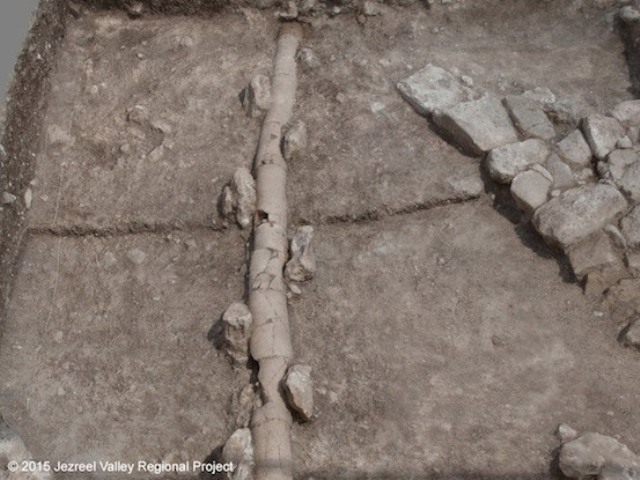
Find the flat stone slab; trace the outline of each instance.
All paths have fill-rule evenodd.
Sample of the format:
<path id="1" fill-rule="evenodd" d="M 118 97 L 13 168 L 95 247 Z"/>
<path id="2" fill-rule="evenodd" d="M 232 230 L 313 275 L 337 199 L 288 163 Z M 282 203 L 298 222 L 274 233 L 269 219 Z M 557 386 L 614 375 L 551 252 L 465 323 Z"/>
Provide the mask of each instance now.
<path id="1" fill-rule="evenodd" d="M 533 224 L 540 234 L 550 243 L 558 245 L 565 249 L 569 246 L 596 232 L 609 223 L 613 222 L 627 207 L 627 203 L 623 196 L 614 186 L 599 183 L 597 184 L 590 184 L 568 190 L 558 197 L 551 200 L 537 210 L 533 218 Z"/>
<path id="2" fill-rule="evenodd" d="M 473 155 L 479 155 L 501 146 L 518 141 L 518 136 L 509 115 L 499 99 L 491 97 L 486 97 L 478 100 L 462 103 L 450 108 L 445 109 L 440 113 L 434 116 L 434 121 L 451 139 L 457 145 L 464 151 Z"/>
<path id="3" fill-rule="evenodd" d="M 546 143 L 539 139 L 531 139 L 521 142 L 508 144 L 491 150 L 486 160 L 487 169 L 492 179 L 497 182 L 502 183 L 509 183 L 519 173 L 536 164 L 544 164 L 549 156 L 550 150 Z"/>
<path id="4" fill-rule="evenodd" d="M 631 248 L 640 248 L 640 207 L 635 207 L 630 213 L 621 220 L 621 224 L 622 232 Z"/>
<path id="5" fill-rule="evenodd" d="M 609 153 L 615 149 L 619 140 L 624 137 L 626 133 L 624 128 L 615 118 L 609 117 L 599 114 L 592 114 L 585 118 L 582 123 L 582 130 L 594 156 L 602 161 Z"/>
<path id="6" fill-rule="evenodd" d="M 515 176 L 510 187 L 510 192 L 519 208 L 528 214 L 533 214 L 533 212 L 547 201 L 552 182 L 549 172 L 536 170 L 533 169 L 522 172 Z"/>
<path id="7" fill-rule="evenodd" d="M 624 194 L 628 197 L 633 204 L 636 205 L 640 203 L 640 160 L 637 160 L 627 167 L 622 178 L 619 182 L 619 185 Z"/>
<path id="8" fill-rule="evenodd" d="M 591 165 L 591 161 L 593 156 L 591 150 L 582 133 L 579 129 L 576 129 L 557 144 L 559 154 L 571 167 L 576 169 L 589 168 Z"/>
<path id="9" fill-rule="evenodd" d="M 599 232 L 584 240 L 571 246 L 567 252 L 574 274 L 578 280 L 582 280 L 589 273 L 594 270 L 613 269 L 622 268 L 622 259 L 617 254 L 609 236 L 604 232 Z"/>
<path id="10" fill-rule="evenodd" d="M 541 103 L 527 96 L 521 95 L 512 95 L 504 98 L 503 102 L 508 111 L 510 116 L 519 132 L 527 138 L 539 138 L 545 140 L 552 140 L 556 135 L 555 128 L 544 112 Z"/>
<path id="11" fill-rule="evenodd" d="M 611 116 L 618 120 L 621 124 L 628 126 L 640 125 L 640 100 L 629 100 L 620 103 L 613 108 L 611 112 Z"/>
<path id="12" fill-rule="evenodd" d="M 229 418 L 227 409 L 230 395 L 248 382 L 248 376 L 234 372 L 224 355 L 208 339 L 209 333 L 228 305 L 243 298 L 244 274 L 239 270 L 245 261 L 243 241 L 232 232 L 222 233 L 207 232 L 129 235 L 112 238 L 32 236 L 26 245 L 25 259 L 18 276 L 4 323 L 0 352 L 0 408 L 8 422 L 21 431 L 37 458 L 74 462 L 116 460 L 134 462 L 145 459 L 204 460 L 215 446 L 226 442 Z"/>
<path id="13" fill-rule="evenodd" d="M 462 83 L 456 76 L 442 68 L 429 63 L 423 68 L 407 78 L 398 82 L 397 89 L 405 100 L 421 115 L 430 116 L 445 108 L 477 98 L 478 94 L 472 89 Z"/>

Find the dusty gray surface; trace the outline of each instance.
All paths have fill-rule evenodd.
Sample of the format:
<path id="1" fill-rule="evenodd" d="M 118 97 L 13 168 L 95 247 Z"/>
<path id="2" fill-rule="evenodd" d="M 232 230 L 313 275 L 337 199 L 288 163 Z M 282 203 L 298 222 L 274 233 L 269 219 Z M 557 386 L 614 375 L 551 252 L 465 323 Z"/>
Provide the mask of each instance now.
<path id="1" fill-rule="evenodd" d="M 291 309 L 295 352 L 314 368 L 318 421 L 294 428 L 297 468 L 316 479 L 363 478 L 366 471 L 374 478 L 427 478 L 427 473 L 455 479 L 475 474 L 478 478 L 548 478 L 555 440 L 552 432 L 563 420 L 581 431 L 586 429 L 620 435 L 633 450 L 640 448 L 640 434 L 633 420 L 640 391 L 630 364 L 636 360 L 636 353 L 621 350 L 615 339 L 620 327 L 587 303 L 578 285 L 562 281 L 559 263 L 532 233 L 520 232 L 535 249 L 527 247 L 512 225 L 484 200 L 458 206 L 450 206 L 358 225 L 337 225 L 317 230 L 318 274 Z"/>
<path id="2" fill-rule="evenodd" d="M 229 304 L 243 297 L 243 243 L 237 235 L 197 232 L 162 235 L 138 235 L 110 238 L 69 238 L 35 237 L 30 240 L 7 318 L 0 356 L 3 368 L 0 410 L 9 423 L 18 427 L 37 459 L 68 461 L 168 459 L 173 455 L 184 460 L 202 460 L 229 435 L 227 412 L 230 395 L 247 381 L 247 374 L 235 375 L 226 359 L 214 349 L 207 337 L 212 326 Z M 134 253 L 136 249 L 146 254 L 141 264 Z"/>
<path id="3" fill-rule="evenodd" d="M 225 14 L 212 20 L 193 18 L 156 18 L 133 22 L 124 14 L 92 14 L 70 23 L 66 43 L 61 53 L 45 124 L 47 140 L 38 160 L 31 223 L 32 227 L 61 228 L 83 226 L 96 229 L 106 229 L 134 224 L 163 224 L 212 225 L 217 216 L 215 199 L 238 166 L 250 166 L 255 151 L 260 122 L 246 117 L 238 98 L 239 93 L 256 73 L 269 73 L 274 46 L 272 18 L 249 12 L 245 15 Z M 137 105 L 147 107 L 151 121 L 164 122 L 171 133 L 163 133 L 146 124 L 142 126 L 127 121 L 127 111 Z M 167 147 L 160 159 L 148 154 L 164 143 Z M 123 153 L 120 146 L 129 145 L 129 153 Z"/>

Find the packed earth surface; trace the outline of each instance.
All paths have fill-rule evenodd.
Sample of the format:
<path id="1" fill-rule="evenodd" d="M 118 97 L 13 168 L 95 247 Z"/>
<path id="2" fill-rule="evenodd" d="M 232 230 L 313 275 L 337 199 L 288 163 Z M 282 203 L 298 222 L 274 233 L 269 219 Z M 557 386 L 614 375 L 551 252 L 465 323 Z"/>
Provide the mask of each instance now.
<path id="1" fill-rule="evenodd" d="M 571 111 L 570 118 L 555 118 L 550 145 L 574 131 L 583 117 L 605 113 L 634 98 L 631 68 L 617 24 L 621 2 L 440 0 L 404 6 L 368 2 L 352 11 L 334 7 L 305 16 L 292 125 L 305 124 L 305 141 L 288 155 L 289 234 L 304 225 L 314 226 L 315 275 L 290 287 L 288 303 L 295 362 L 311 366 L 315 406 L 309 422 L 295 421 L 291 434 L 296 479 L 559 479 L 557 426 L 566 422 L 579 432 L 607 434 L 640 453 L 638 350 L 622 346 L 619 337 L 640 305 L 640 285 L 617 277 L 599 289 L 577 266 L 576 249 L 567 249 L 556 230 L 548 234 L 533 205 L 489 171 L 483 157 L 468 153 L 437 115 L 421 115 L 399 91 L 398 84 L 430 64 L 442 68 L 479 96 L 501 98 L 548 90 Z M 220 320 L 231 303 L 246 301 L 251 233 L 224 214 L 222 193 L 240 167 L 251 170 L 264 113 L 247 106 L 247 87 L 257 75 L 271 75 L 282 8 L 231 7 L 203 16 L 158 15 L 91 8 L 75 5 L 55 60 L 35 154 L 35 175 L 24 195 L 3 195 L 2 209 L 23 208 L 27 232 L 3 320 L 0 344 L 0 411 L 5 422 L 19 432 L 35 458 L 55 462 L 123 461 L 173 462 L 217 459 L 228 437 L 241 425 L 238 393 L 255 378 L 255 363 L 232 363 L 217 341 Z M 56 478 L 122 478 L 101 473 Z M 630 246 L 624 260 L 630 268 L 635 246 Z M 628 214 L 626 202 L 611 218 Z M 161 478 L 140 473 L 125 478 Z"/>

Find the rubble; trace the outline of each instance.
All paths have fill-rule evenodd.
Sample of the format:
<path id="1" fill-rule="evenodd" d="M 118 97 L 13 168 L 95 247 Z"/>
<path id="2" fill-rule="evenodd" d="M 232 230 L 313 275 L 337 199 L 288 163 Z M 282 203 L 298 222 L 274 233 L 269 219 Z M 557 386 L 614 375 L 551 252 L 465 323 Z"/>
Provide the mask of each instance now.
<path id="1" fill-rule="evenodd" d="M 576 179 L 569 165 L 562 161 L 560 157 L 554 153 L 552 153 L 547 160 L 546 167 L 553 179 L 553 189 L 564 189 L 572 187 L 576 185 Z"/>
<path id="2" fill-rule="evenodd" d="M 250 428 L 243 428 L 235 431 L 227 441 L 222 450 L 222 461 L 225 463 L 233 463 L 236 468 L 233 472 L 227 474 L 227 480 L 253 480 L 254 458 L 253 442 Z"/>
<path id="3" fill-rule="evenodd" d="M 566 191 L 558 197 L 551 200 L 537 210 L 533 218 L 533 225 L 548 243 L 560 245 L 564 249 L 594 233 L 613 221 L 627 208 L 627 203 L 623 196 L 614 186 L 599 183 L 581 186 Z"/>
<path id="4" fill-rule="evenodd" d="M 625 171 L 618 183 L 621 190 L 631 201 L 635 205 L 640 204 L 640 161 L 635 161 L 625 169 Z"/>
<path id="5" fill-rule="evenodd" d="M 559 466 L 562 472 L 569 478 L 582 479 L 586 477 L 599 475 L 604 468 L 640 468 L 639 458 L 623 444 L 613 438 L 595 433 L 586 433 L 580 437 L 561 446 L 559 456 Z"/>
<path id="6" fill-rule="evenodd" d="M 619 11 L 618 15 L 621 21 L 627 24 L 631 24 L 636 23 L 640 21 L 640 11 L 631 6 L 625 6 Z"/>
<path id="7" fill-rule="evenodd" d="M 289 407 L 298 414 L 303 421 L 309 421 L 313 419 L 314 406 L 313 395 L 313 385 L 311 377 L 311 367 L 307 365 L 297 364 L 290 367 L 285 378 L 284 383 L 286 397 Z"/>
<path id="8" fill-rule="evenodd" d="M 509 183 L 518 173 L 523 171 L 535 164 L 544 164 L 550 153 L 549 147 L 544 141 L 537 139 L 530 139 L 522 142 L 508 144 L 491 150 L 486 160 L 487 169 L 492 179 L 497 182 L 502 183 Z"/>
<path id="9" fill-rule="evenodd" d="M 446 109 L 434 116 L 435 123 L 464 151 L 473 155 L 479 155 L 502 146 L 518 141 L 518 136 L 506 110 L 499 99 L 491 97 L 486 97 L 481 99 L 462 103 Z"/>
<path id="10" fill-rule="evenodd" d="M 259 398 L 253 384 L 247 384 L 239 391 L 232 396 L 230 412 L 235 416 L 235 428 L 245 428 L 249 427 L 252 414 L 255 408 L 260 406 Z"/>
<path id="11" fill-rule="evenodd" d="M 615 149 L 617 142 L 627 134 L 622 126 L 615 118 L 609 117 L 599 114 L 592 114 L 584 119 L 582 123 L 582 130 L 594 156 L 602 161 L 611 151 Z"/>
<path id="12" fill-rule="evenodd" d="M 640 100 L 629 100 L 631 101 L 626 101 L 619 104 L 611 111 L 611 116 L 617 120 L 623 125 L 628 127 L 640 125 Z"/>
<path id="13" fill-rule="evenodd" d="M 451 107 L 459 103 L 475 99 L 478 95 L 460 81 L 451 73 L 430 63 L 423 68 L 397 84 L 397 89 L 405 100 L 421 115 L 430 116 L 445 108 Z"/>
<path id="14" fill-rule="evenodd" d="M 242 104 L 248 116 L 252 118 L 256 118 L 262 116 L 262 114 L 268 110 L 271 104 L 271 82 L 269 77 L 265 75 L 259 74 L 252 78 L 248 87 L 243 91 L 242 100 Z"/>
<path id="15" fill-rule="evenodd" d="M 222 316 L 225 353 L 236 363 L 241 365 L 247 362 L 249 358 L 249 341 L 251 332 L 252 320 L 252 316 L 248 307 L 244 303 L 236 302 L 229 306 Z"/>
<path id="16" fill-rule="evenodd" d="M 621 226 L 622 232 L 627 241 L 628 245 L 632 248 L 640 248 L 640 206 L 637 206 L 627 215 L 621 220 Z"/>
<path id="17" fill-rule="evenodd" d="M 617 254 L 609 236 L 603 232 L 599 232 L 575 244 L 570 246 L 566 252 L 575 275 L 578 280 L 583 280 L 591 271 L 600 270 L 605 270 L 622 269 L 623 267 L 621 258 Z"/>
<path id="18" fill-rule="evenodd" d="M 220 201 L 221 214 L 228 219 L 232 219 L 235 214 L 235 219 L 239 226 L 244 229 L 250 227 L 252 224 L 256 206 L 256 193 L 255 180 L 247 168 L 241 167 L 234 174 L 231 181 L 223 190 Z"/>
<path id="19" fill-rule="evenodd" d="M 604 165 L 598 168 L 605 168 L 611 178 L 618 184 L 621 182 L 628 167 L 639 160 L 638 150 L 615 150 L 609 154 Z"/>
<path id="20" fill-rule="evenodd" d="M 314 276 L 316 269 L 316 261 L 312 242 L 314 231 L 313 226 L 303 226 L 298 228 L 292 238 L 290 248 L 291 258 L 287 263 L 285 267 L 285 277 L 291 281 L 301 282 L 309 280 Z"/>
<path id="21" fill-rule="evenodd" d="M 555 95 L 549 88 L 545 87 L 538 87 L 528 90 L 521 94 L 522 97 L 532 100 L 543 106 L 548 105 L 555 103 L 557 99 Z"/>
<path id="22" fill-rule="evenodd" d="M 283 154 L 286 160 L 289 160 L 306 149 L 307 143 L 307 129 L 305 123 L 302 121 L 295 121 L 293 124 L 285 134 L 283 140 Z"/>
<path id="23" fill-rule="evenodd" d="M 624 346 L 630 347 L 634 347 L 640 350 L 640 322 L 638 318 L 633 318 L 623 332 L 621 336 L 620 341 Z"/>
<path id="24" fill-rule="evenodd" d="M 550 140 L 554 138 L 556 134 L 554 126 L 547 117 L 539 102 L 523 95 L 507 96 L 503 101 L 515 126 L 521 134 L 527 138 L 539 138 L 545 140 Z"/>
<path id="25" fill-rule="evenodd" d="M 633 148 L 633 144 L 630 138 L 626 135 L 625 136 L 618 140 L 617 145 L 616 143 L 616 148 L 621 149 L 629 149 Z"/>
<path id="26" fill-rule="evenodd" d="M 585 168 L 591 166 L 592 152 L 583 135 L 580 130 L 575 130 L 557 144 L 559 155 L 573 168 Z"/>
<path id="27" fill-rule="evenodd" d="M 640 277 L 640 253 L 632 252 L 626 252 L 625 257 L 625 262 L 630 273 L 635 277 Z"/>
<path id="28" fill-rule="evenodd" d="M 13 194 L 9 192 L 3 192 L 2 197 L 2 204 L 5 205 L 11 204 L 15 202 L 17 198 L 16 195 Z"/>
<path id="29" fill-rule="evenodd" d="M 603 230 L 609 237 L 614 247 L 620 250 L 627 250 L 627 243 L 621 231 L 614 225 L 606 225 Z"/>
<path id="30" fill-rule="evenodd" d="M 590 108 L 588 104 L 579 96 L 561 98 L 553 102 L 545 103 L 545 110 L 552 122 L 563 132 L 569 132 L 577 127 L 581 119 L 589 114 Z"/>
<path id="31" fill-rule="evenodd" d="M 321 66 L 321 62 L 314 50 L 307 47 L 302 47 L 297 54 L 297 58 L 303 70 L 308 71 L 314 70 Z"/>
<path id="32" fill-rule="evenodd" d="M 533 169 L 522 172 L 515 176 L 510 188 L 511 193 L 518 207 L 527 214 L 531 215 L 536 209 L 544 204 L 548 198 L 552 183 L 552 177 L 545 169 L 546 175 L 542 172 Z"/>
<path id="33" fill-rule="evenodd" d="M 578 432 L 565 423 L 561 423 L 557 428 L 555 433 L 557 437 L 562 443 L 566 443 L 573 440 L 578 436 Z"/>

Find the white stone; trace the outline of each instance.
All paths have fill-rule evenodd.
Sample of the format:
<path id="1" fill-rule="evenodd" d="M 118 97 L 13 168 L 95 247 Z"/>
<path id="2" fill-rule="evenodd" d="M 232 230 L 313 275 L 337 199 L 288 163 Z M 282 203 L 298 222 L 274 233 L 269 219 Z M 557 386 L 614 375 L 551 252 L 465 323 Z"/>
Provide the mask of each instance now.
<path id="1" fill-rule="evenodd" d="M 640 124 L 640 100 L 628 100 L 630 101 L 625 101 L 619 104 L 611 111 L 611 115 L 621 123 L 626 126 L 636 126 Z"/>
<path id="2" fill-rule="evenodd" d="M 621 180 L 618 182 L 621 190 L 631 201 L 635 205 L 640 204 L 640 161 L 636 161 L 627 167 Z"/>
<path id="3" fill-rule="evenodd" d="M 620 20 L 626 24 L 631 24 L 636 23 L 640 21 L 640 12 L 632 6 L 625 6 L 618 13 Z"/>
<path id="4" fill-rule="evenodd" d="M 618 184 L 622 181 L 628 168 L 633 164 L 640 160 L 639 150 L 615 150 L 609 154 L 606 160 L 606 164 L 607 170 L 611 178 Z"/>
<path id="5" fill-rule="evenodd" d="M 562 472 L 569 478 L 582 479 L 586 477 L 599 475 L 602 469 L 606 467 L 640 468 L 637 456 L 623 444 L 613 438 L 595 433 L 588 433 L 576 439 L 561 446 L 559 457 L 559 465 Z"/>
<path id="6" fill-rule="evenodd" d="M 2 204 L 7 205 L 7 204 L 11 204 L 15 202 L 17 198 L 15 195 L 9 192 L 3 192 L 2 197 Z"/>
<path id="7" fill-rule="evenodd" d="M 635 277 L 640 277 L 640 253 L 634 252 L 626 252 L 625 257 L 625 262 L 631 274 Z"/>
<path id="8" fill-rule="evenodd" d="M 554 153 L 549 156 L 546 165 L 548 170 L 553 178 L 553 189 L 564 189 L 572 187 L 576 185 L 576 180 L 572 170 L 566 163 L 561 160 L 559 156 Z"/>
<path id="9" fill-rule="evenodd" d="M 435 122 L 455 144 L 468 153 L 474 155 L 479 155 L 499 147 L 518 141 L 518 136 L 506 110 L 499 99 L 491 97 L 486 97 L 478 100 L 462 103 L 446 109 L 433 117 Z"/>
<path id="10" fill-rule="evenodd" d="M 541 105 L 551 104 L 556 102 L 556 97 L 554 93 L 550 89 L 546 87 L 537 87 L 530 90 L 525 91 L 522 95 L 524 97 L 533 100 L 537 102 Z"/>
<path id="11" fill-rule="evenodd" d="M 252 118 L 260 117 L 262 114 L 268 110 L 271 104 L 271 82 L 269 77 L 265 75 L 260 74 L 253 77 L 249 85 L 244 91 L 243 106 L 248 116 Z"/>
<path id="12" fill-rule="evenodd" d="M 302 152 L 306 149 L 308 140 L 307 137 L 307 129 L 305 123 L 302 121 L 296 121 L 285 134 L 283 140 L 283 154 L 285 159 L 289 160 Z"/>
<path id="13" fill-rule="evenodd" d="M 310 71 L 314 70 L 321 66 L 322 63 L 319 58 L 315 51 L 307 47 L 302 47 L 297 54 L 297 58 L 303 70 Z"/>
<path id="14" fill-rule="evenodd" d="M 616 148 L 623 149 L 630 149 L 634 146 L 630 138 L 626 135 L 619 140 L 618 141 L 616 145 Z"/>
<path id="15" fill-rule="evenodd" d="M 233 473 L 227 474 L 227 480 L 253 480 L 254 458 L 254 454 L 252 437 L 250 428 L 242 428 L 235 431 L 228 440 L 223 448 L 222 455 L 222 459 L 224 463 L 233 463 L 236 467 Z"/>
<path id="16" fill-rule="evenodd" d="M 518 173 L 523 171 L 535 164 L 541 164 L 545 163 L 550 153 L 549 147 L 544 141 L 537 139 L 530 139 L 522 142 L 508 144 L 491 150 L 486 161 L 488 172 L 492 179 L 500 183 L 509 183 Z"/>
<path id="17" fill-rule="evenodd" d="M 634 318 L 625 329 L 624 333 L 621 338 L 621 343 L 626 346 L 631 346 L 640 349 L 640 321 L 636 318 Z"/>
<path id="18" fill-rule="evenodd" d="M 252 320 L 252 316 L 248 307 L 244 303 L 236 302 L 229 306 L 222 316 L 224 340 L 224 348 L 229 357 L 239 364 L 243 364 L 247 362 L 249 357 L 249 341 L 251 332 Z"/>
<path id="19" fill-rule="evenodd" d="M 537 230 L 549 243 L 559 245 L 565 249 L 571 245 L 585 238 L 601 229 L 606 225 L 615 221 L 627 208 L 627 203 L 622 195 L 614 186 L 599 183 L 586 185 L 568 190 L 558 197 L 551 200 L 537 210 L 533 218 L 533 224 Z"/>
<path id="20" fill-rule="evenodd" d="M 592 153 L 590 148 L 580 130 L 575 130 L 557 144 L 559 155 L 573 168 L 583 168 L 591 166 Z"/>
<path id="21" fill-rule="evenodd" d="M 599 114 L 592 114 L 584 119 L 582 123 L 582 130 L 594 156 L 600 160 L 604 159 L 611 151 L 615 149 L 618 140 L 625 136 L 626 132 L 622 126 L 615 118 L 609 117 Z"/>
<path id="22" fill-rule="evenodd" d="M 508 96 L 503 101 L 515 126 L 521 134 L 527 138 L 538 138 L 546 140 L 554 139 L 556 133 L 553 125 L 548 119 L 539 102 L 525 96 L 520 95 L 516 96 Z"/>
<path id="23" fill-rule="evenodd" d="M 626 239 L 629 246 L 633 248 L 640 248 L 640 206 L 637 206 L 626 216 L 622 219 L 621 224 L 622 232 Z"/>
<path id="24" fill-rule="evenodd" d="M 609 237 L 614 247 L 620 250 L 627 250 L 627 244 L 626 240 L 624 236 L 617 226 L 613 225 L 606 225 L 603 230 Z"/>
<path id="25" fill-rule="evenodd" d="M 372 0 L 365 0 L 363 4 L 363 14 L 366 16 L 373 16 L 382 15 L 383 13 L 382 7 L 376 2 Z"/>
<path id="26" fill-rule="evenodd" d="M 547 201 L 552 183 L 549 178 L 534 170 L 527 170 L 516 175 L 511 184 L 510 191 L 518 207 L 527 214 L 533 214 L 533 212 Z"/>
<path id="27" fill-rule="evenodd" d="M 129 250 L 127 254 L 127 258 L 133 263 L 136 265 L 140 265 L 145 261 L 146 257 L 146 253 L 138 248 L 134 248 L 134 249 Z"/>
<path id="28" fill-rule="evenodd" d="M 603 232 L 599 232 L 583 240 L 570 246 L 567 251 L 568 257 L 574 273 L 577 279 L 581 280 L 592 271 L 599 270 L 613 270 L 622 268 L 622 260 L 617 254 L 608 235 Z"/>
<path id="29" fill-rule="evenodd" d="M 314 230 L 312 226 L 302 226 L 297 229 L 291 241 L 290 250 L 291 254 L 291 258 L 287 263 L 285 267 L 285 275 L 288 280 L 300 282 L 312 279 L 316 270 L 316 260 L 314 252 L 312 240 L 313 240 Z"/>
<path id="30" fill-rule="evenodd" d="M 307 365 L 297 364 L 290 367 L 285 378 L 285 392 L 287 401 L 290 408 L 297 413 L 302 420 L 309 421 L 313 419 L 314 408 L 313 393 L 313 383 L 311 377 L 311 367 Z"/>
<path id="31" fill-rule="evenodd" d="M 405 100 L 421 115 L 430 116 L 445 108 L 453 106 L 459 103 L 471 100 L 478 96 L 475 92 L 466 86 L 451 73 L 430 63 L 423 68 L 397 84 L 397 89 Z"/>
<path id="32" fill-rule="evenodd" d="M 252 224 L 256 206 L 256 193 L 255 180 L 249 170 L 244 167 L 240 167 L 234 174 L 231 181 L 223 190 L 220 202 L 221 212 L 226 218 L 230 218 L 235 214 L 236 221 L 241 228 L 249 228 Z"/>
<path id="33" fill-rule="evenodd" d="M 578 433 L 572 428 L 568 425 L 562 422 L 557 428 L 555 433 L 558 438 L 562 443 L 566 443 L 573 440 L 577 437 Z"/>

